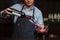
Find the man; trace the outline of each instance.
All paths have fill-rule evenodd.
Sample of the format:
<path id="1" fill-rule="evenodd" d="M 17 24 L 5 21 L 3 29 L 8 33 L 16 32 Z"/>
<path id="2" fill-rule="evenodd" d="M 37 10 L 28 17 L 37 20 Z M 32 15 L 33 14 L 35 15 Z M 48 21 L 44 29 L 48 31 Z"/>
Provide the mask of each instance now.
<path id="1" fill-rule="evenodd" d="M 1 12 L 2 16 L 3 16 L 7 18 L 7 17 L 9 17 L 9 15 L 6 15 L 6 14 L 13 14 L 13 12 L 10 11 L 14 11 L 11 8 L 21 11 L 25 13 L 25 15 L 33 16 L 34 21 L 40 24 L 40 26 L 42 29 L 39 30 L 39 32 L 43 33 L 46 32 L 46 29 L 44 29 L 43 17 L 42 17 L 42 12 L 37 7 L 34 6 L 34 2 L 35 2 L 35 0 L 24 0 L 24 2 L 25 4 L 15 4 L 9 8 L 5 9 L 4 11 Z M 24 27 L 19 29 L 19 27 L 18 27 L 18 31 L 20 31 L 18 32 L 18 35 L 20 35 L 21 37 L 23 36 L 26 37 L 27 34 L 27 37 L 33 37 L 34 30 L 36 28 L 36 30 L 38 29 L 36 27 L 31 27 L 31 29 L 29 30 L 30 27 Z M 26 25 L 26 24 L 24 24 L 24 22 L 23 21 L 25 21 L 25 19 L 22 21 L 22 20 L 18 19 L 19 17 L 17 15 L 14 15 L 14 23 L 18 23 L 19 22 L 20 24 L 17 24 L 19 26 L 21 24 L 21 25 Z M 23 32 L 20 30 L 23 29 Z M 17 31 L 14 32 L 14 33 L 17 33 Z M 31 24 L 32 26 L 35 26 Z M 21 22 L 23 22 L 23 24 Z M 25 32 L 24 30 L 26 30 Z M 28 32 L 27 30 L 29 30 Z M 17 35 L 17 34 L 14 34 Z M 8 16 L 6 17 L 6 16 Z M 19 21 L 17 22 L 17 21 Z M 28 25 L 28 23 L 27 24 Z M 31 26 L 29 25 L 29 26 Z M 27 28 L 25 29 L 25 28 Z M 26 30 L 26 29 L 28 29 Z M 23 33 L 25 33 L 23 34 Z M 6 16 L 5 15 L 6 15 Z M 27 20 L 28 21 L 28 20 Z M 16 25 L 15 25 L 16 26 Z M 15 29 L 16 30 L 16 29 Z M 31 32 L 30 31 L 31 31 Z M 30 33 L 29 32 L 30 32 Z M 24 34 L 25 34 L 25 35 Z M 29 36 L 28 36 L 29 35 Z"/>

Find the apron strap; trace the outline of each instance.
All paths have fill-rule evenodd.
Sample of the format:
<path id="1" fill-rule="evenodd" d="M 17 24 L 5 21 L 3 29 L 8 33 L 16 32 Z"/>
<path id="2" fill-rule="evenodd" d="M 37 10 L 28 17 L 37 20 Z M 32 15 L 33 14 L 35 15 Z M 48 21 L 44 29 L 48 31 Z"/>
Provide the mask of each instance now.
<path id="1" fill-rule="evenodd" d="M 35 19 L 34 15 L 35 9 L 34 7 L 33 9 L 33 14 L 32 15 L 33 19 Z M 24 8 L 25 5 L 23 5 L 21 11 L 22 12 Z"/>

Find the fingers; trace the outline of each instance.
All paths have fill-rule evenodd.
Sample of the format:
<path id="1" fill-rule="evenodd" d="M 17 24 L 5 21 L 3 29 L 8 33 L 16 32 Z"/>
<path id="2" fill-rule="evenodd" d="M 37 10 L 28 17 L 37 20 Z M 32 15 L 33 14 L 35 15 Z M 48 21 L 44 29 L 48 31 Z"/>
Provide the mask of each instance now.
<path id="1" fill-rule="evenodd" d="M 37 31 L 40 33 L 48 33 L 48 30 L 44 29 L 41 29 Z"/>
<path id="2" fill-rule="evenodd" d="M 8 14 L 12 14 L 13 11 L 9 8 L 7 8 L 3 11 Z"/>
<path id="3" fill-rule="evenodd" d="M 6 10 L 13 11 L 12 9 L 8 8 L 6 8 Z"/>
<path id="4" fill-rule="evenodd" d="M 12 13 L 13 10 L 9 8 L 6 9 L 6 10 L 11 13 Z"/>

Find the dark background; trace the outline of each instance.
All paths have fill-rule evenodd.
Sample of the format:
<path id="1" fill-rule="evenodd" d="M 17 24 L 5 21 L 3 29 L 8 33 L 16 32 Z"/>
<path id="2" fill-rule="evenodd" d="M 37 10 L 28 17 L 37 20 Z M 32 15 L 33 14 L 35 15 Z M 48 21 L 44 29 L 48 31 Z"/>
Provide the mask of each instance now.
<path id="1" fill-rule="evenodd" d="M 56 13 L 60 12 L 60 7 L 59 9 L 60 5 L 59 6 L 60 2 L 59 0 L 36 0 L 35 4 L 38 8 L 42 10 L 44 15 L 47 16 L 48 13 L 51 13 L 56 12 Z M 2 10 L 14 4 L 15 3 L 21 3 L 22 2 L 23 4 L 23 0 L 0 0 L 0 10 Z"/>
<path id="2" fill-rule="evenodd" d="M 39 9 L 42 10 L 43 13 L 43 18 L 47 18 L 48 19 L 48 16 L 49 14 L 54 14 L 55 12 L 57 14 L 60 13 L 60 1 L 59 0 L 36 0 L 35 4 Z M 52 21 L 49 21 L 50 20 L 44 21 L 45 24 L 49 26 L 49 34 L 56 34 L 56 35 L 60 35 L 59 29 L 60 30 L 60 22 L 56 22 L 56 21 L 53 22 Z M 19 3 L 20 2 L 21 3 L 21 1 L 23 2 L 22 0 L 0 0 L 0 11 L 1 11 L 6 8 L 9 7 L 15 3 Z M 3 24 L 4 26 L 0 25 L 1 28 L 0 31 L 2 35 L 4 34 L 4 35 L 6 34 L 8 37 L 10 32 L 11 33 L 11 28 L 12 28 L 12 26 L 10 27 L 9 25 L 11 24 L 8 25 L 6 25 L 6 23 L 5 24 Z M 3 19 L 0 20 L 0 24 L 1 24 Z M 9 30 L 7 31 L 7 30 Z M 9 26 L 9 27 L 8 26 Z M 9 28 L 9 29 L 8 29 Z M 3 33 L 3 34 L 2 34 Z M 5 33 L 5 34 L 4 33 Z M 60 37 L 60 36 L 59 37 Z"/>

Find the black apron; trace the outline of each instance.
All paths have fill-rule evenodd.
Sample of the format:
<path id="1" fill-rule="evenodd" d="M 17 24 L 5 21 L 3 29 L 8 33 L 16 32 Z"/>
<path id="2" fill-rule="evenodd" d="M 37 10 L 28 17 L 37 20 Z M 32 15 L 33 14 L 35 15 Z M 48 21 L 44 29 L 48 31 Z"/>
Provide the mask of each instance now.
<path id="1" fill-rule="evenodd" d="M 30 19 L 28 19 L 24 17 L 25 18 L 18 17 L 18 18 L 15 24 L 14 25 L 13 37 L 22 38 L 33 38 L 34 37 L 35 25 L 32 24 L 29 20 Z M 34 9 L 33 11 L 33 19 L 34 17 Z M 24 7 L 22 7 L 22 10 L 20 11 L 22 11 Z"/>

